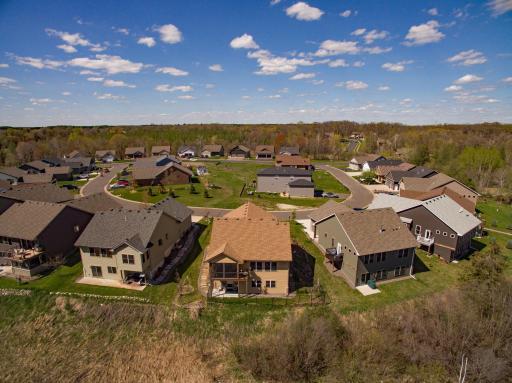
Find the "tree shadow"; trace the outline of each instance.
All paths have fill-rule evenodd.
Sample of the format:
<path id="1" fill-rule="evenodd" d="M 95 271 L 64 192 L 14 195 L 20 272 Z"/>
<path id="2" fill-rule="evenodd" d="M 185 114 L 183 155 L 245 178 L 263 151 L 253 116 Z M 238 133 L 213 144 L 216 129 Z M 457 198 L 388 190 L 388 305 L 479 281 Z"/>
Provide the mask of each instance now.
<path id="1" fill-rule="evenodd" d="M 314 287 L 315 258 L 302 248 L 300 246 L 293 244 L 292 247 L 292 260 L 290 272 L 291 273 L 290 293 L 304 287 Z"/>

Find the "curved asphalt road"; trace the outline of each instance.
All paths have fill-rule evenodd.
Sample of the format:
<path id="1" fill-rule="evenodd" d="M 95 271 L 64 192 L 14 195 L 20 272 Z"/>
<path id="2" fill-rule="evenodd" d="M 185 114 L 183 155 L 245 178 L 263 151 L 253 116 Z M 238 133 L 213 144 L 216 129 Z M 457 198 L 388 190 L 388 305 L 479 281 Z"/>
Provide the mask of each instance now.
<path id="1" fill-rule="evenodd" d="M 343 171 L 330 165 L 322 164 L 317 166 L 316 168 L 324 170 L 328 172 L 335 177 L 338 181 L 344 185 L 350 190 L 351 194 L 343 203 L 352 208 L 359 208 L 359 209 L 367 207 L 373 200 L 373 193 L 368 189 L 362 185 L 356 180 L 352 177 Z"/>

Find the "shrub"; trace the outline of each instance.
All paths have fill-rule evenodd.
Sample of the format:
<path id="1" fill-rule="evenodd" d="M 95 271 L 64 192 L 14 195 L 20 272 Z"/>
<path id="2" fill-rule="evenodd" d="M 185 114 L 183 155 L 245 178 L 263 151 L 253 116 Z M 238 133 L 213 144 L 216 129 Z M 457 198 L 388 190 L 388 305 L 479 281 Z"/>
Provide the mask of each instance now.
<path id="1" fill-rule="evenodd" d="M 149 187 L 148 190 L 148 195 L 151 196 L 155 196 L 154 192 L 152 187 Z"/>
<path id="2" fill-rule="evenodd" d="M 508 248 L 506 249 L 512 249 L 512 240 L 509 240 L 507 243 L 506 247 Z"/>
<path id="3" fill-rule="evenodd" d="M 173 189 L 171 188 L 170 188 L 168 193 L 170 197 L 175 198 L 176 198 L 176 195 Z"/>
<path id="4" fill-rule="evenodd" d="M 197 192 L 195 187 L 192 183 L 190 186 L 190 194 L 196 194 Z"/>
<path id="5" fill-rule="evenodd" d="M 210 198 L 210 197 L 209 193 L 207 189 L 205 189 L 204 192 L 204 198 Z"/>

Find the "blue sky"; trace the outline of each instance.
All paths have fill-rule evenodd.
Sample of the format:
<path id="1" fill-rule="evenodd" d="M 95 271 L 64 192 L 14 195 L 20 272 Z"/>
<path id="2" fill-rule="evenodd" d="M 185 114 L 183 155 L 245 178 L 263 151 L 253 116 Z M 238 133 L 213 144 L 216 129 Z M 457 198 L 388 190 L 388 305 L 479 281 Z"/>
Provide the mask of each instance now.
<path id="1" fill-rule="evenodd" d="M 457 1 L 291 1 L 287 0 L 207 1 L 0 1 L 0 125 L 33 126 L 61 124 L 84 125 L 100 124 L 298 122 L 337 120 L 374 121 L 395 121 L 412 124 L 435 123 L 465 123 L 487 121 L 512 122 L 512 0 L 497 0 L 477 2 Z"/>

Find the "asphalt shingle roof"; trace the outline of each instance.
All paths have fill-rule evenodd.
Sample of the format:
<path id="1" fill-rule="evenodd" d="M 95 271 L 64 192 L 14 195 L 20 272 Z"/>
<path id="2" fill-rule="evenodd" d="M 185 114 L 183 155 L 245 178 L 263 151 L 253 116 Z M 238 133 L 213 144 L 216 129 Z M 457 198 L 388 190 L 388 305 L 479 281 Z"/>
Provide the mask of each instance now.
<path id="1" fill-rule="evenodd" d="M 299 147 L 297 146 L 284 146 L 280 148 L 279 153 L 281 154 L 285 153 L 289 153 L 291 155 L 298 155 L 300 154 Z"/>
<path id="2" fill-rule="evenodd" d="M 84 211 L 91 213 L 95 213 L 109 210 L 114 209 L 118 209 L 122 207 L 122 204 L 118 202 L 115 198 L 109 196 L 105 193 L 101 192 L 76 199 L 67 203 L 68 205 L 78 209 Z"/>
<path id="3" fill-rule="evenodd" d="M 152 206 L 150 209 L 155 210 L 160 210 L 180 222 L 182 222 L 187 218 L 192 215 L 192 210 L 178 201 L 171 197 L 165 199 Z"/>
<path id="4" fill-rule="evenodd" d="M 317 222 L 331 215 L 341 212 L 351 211 L 352 209 L 343 204 L 330 200 L 324 204 L 319 207 L 309 214 L 309 218 L 314 221 Z"/>
<path id="5" fill-rule="evenodd" d="M 16 167 L 0 167 L 0 173 L 2 173 L 8 175 L 12 177 L 18 178 L 22 178 L 23 176 L 27 174 L 27 172 L 23 170 Z"/>
<path id="6" fill-rule="evenodd" d="M 73 194 L 68 191 L 53 184 L 28 184 L 30 185 L 18 184 L 20 185 L 13 186 L 9 189 L 1 193 L 0 195 L 14 200 L 23 201 L 36 201 L 58 203 L 70 201 L 74 199 Z"/>
<path id="7" fill-rule="evenodd" d="M 310 181 L 302 179 L 298 179 L 288 183 L 288 186 L 291 187 L 305 187 L 312 188 L 314 187 L 314 183 Z"/>
<path id="8" fill-rule="evenodd" d="M 297 168 L 287 167 L 273 167 L 264 169 L 257 173 L 258 176 L 299 176 L 312 177 L 312 171 L 310 170 Z"/>

